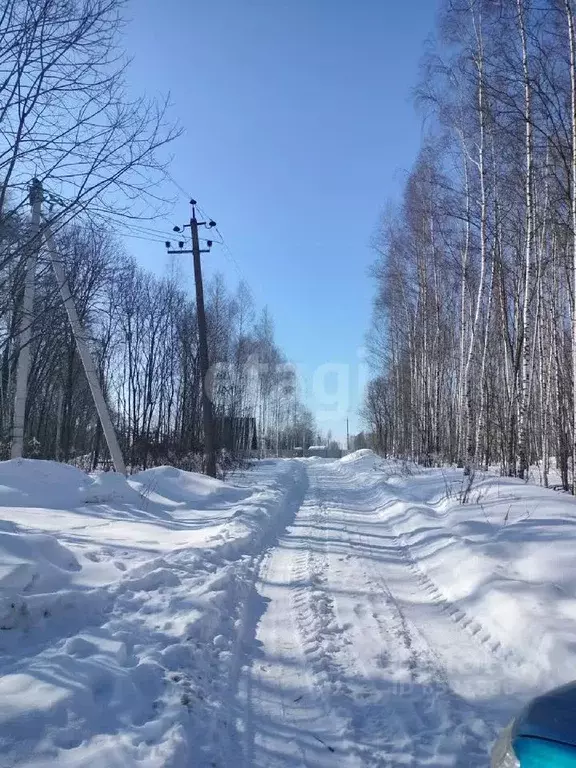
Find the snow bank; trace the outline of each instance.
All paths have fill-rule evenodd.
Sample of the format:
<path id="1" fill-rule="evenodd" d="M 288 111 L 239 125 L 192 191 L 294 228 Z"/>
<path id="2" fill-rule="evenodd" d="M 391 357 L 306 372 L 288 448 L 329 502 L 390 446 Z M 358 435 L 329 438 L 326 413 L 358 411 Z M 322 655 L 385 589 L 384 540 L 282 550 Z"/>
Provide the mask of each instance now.
<path id="1" fill-rule="evenodd" d="M 0 532 L 0 589 L 2 594 L 24 592 L 28 594 L 54 591 L 68 585 L 70 573 L 76 572 L 80 567 L 78 561 L 72 552 L 61 544 L 53 537 L 40 534 L 26 534 L 15 532 Z"/>
<path id="2" fill-rule="evenodd" d="M 353 464 L 357 463 L 366 458 L 375 459 L 377 458 L 376 454 L 370 449 L 360 449 L 350 453 L 341 458 L 340 460 L 342 464 Z"/>
<path id="3" fill-rule="evenodd" d="M 418 567 L 438 588 L 440 597 L 477 619 L 478 629 L 506 647 L 524 647 L 532 662 L 535 682 L 547 687 L 574 679 L 574 638 L 576 634 L 576 564 L 574 557 L 576 542 L 576 504 L 573 498 L 506 478 L 488 478 L 474 487 L 468 504 L 460 505 L 455 498 L 445 498 L 435 504 L 432 511 L 414 509 L 408 502 L 404 515 L 396 520 L 395 525 L 412 551 Z"/>
<path id="4" fill-rule="evenodd" d="M 90 482 L 87 486 L 83 496 L 83 502 L 86 504 L 130 504 L 140 508 L 144 501 L 141 494 L 138 489 L 137 485 L 131 482 L 125 476 L 112 472 L 100 472 L 91 477 Z"/>
<path id="5" fill-rule="evenodd" d="M 339 466 L 357 473 L 361 474 L 365 472 L 374 471 L 386 472 L 389 481 L 392 477 L 405 478 L 415 472 L 419 471 L 417 465 L 408 461 L 389 460 L 383 458 L 370 449 L 360 449 L 344 456 L 338 462 Z M 381 477 L 379 477 L 377 482 L 381 482 Z"/>
<path id="6" fill-rule="evenodd" d="M 130 479 L 130 485 L 138 490 L 146 498 L 156 500 L 160 499 L 164 502 L 175 506 L 181 504 L 191 508 L 199 509 L 209 505 L 212 509 L 220 505 L 226 506 L 249 495 L 249 491 L 225 483 L 217 479 L 167 466 L 162 466 L 143 471 L 134 475 Z"/>
<path id="7" fill-rule="evenodd" d="M 293 512 L 292 496 L 303 470 L 296 462 L 268 462 L 228 484 L 164 466 L 127 479 L 110 473 L 89 476 L 73 468 L 48 462 L 20 461 L 0 464 L 0 765 L 55 766 L 182 766 L 188 764 L 225 764 L 232 726 L 221 706 L 232 698 L 232 682 L 238 673 L 245 598 L 252 590 L 257 563 L 263 549 Z"/>
<path id="8" fill-rule="evenodd" d="M 525 678 L 535 690 L 574 680 L 576 616 L 576 500 L 569 496 L 515 479 L 486 474 L 475 481 L 466 504 L 461 503 L 462 493 L 468 481 L 462 470 L 405 468 L 400 462 L 380 462 L 368 452 L 362 451 L 340 459 L 338 470 L 359 488 L 357 495 L 366 494 L 380 511 L 381 522 L 395 533 L 398 547 L 421 585 L 437 604 L 466 629 L 515 663 L 523 665 Z M 522 655 L 514 652 L 522 647 Z"/>
<path id="9" fill-rule="evenodd" d="M 72 466 L 43 460 L 18 460 L 0 462 L 0 506 L 55 508 L 62 504 L 66 507 L 80 503 L 87 488 L 92 482 L 88 475 Z"/>
<path id="10" fill-rule="evenodd" d="M 372 470 L 381 469 L 385 463 L 383 459 L 369 449 L 361 449 L 346 455 L 339 460 L 339 465 L 353 472 L 368 472 Z"/>

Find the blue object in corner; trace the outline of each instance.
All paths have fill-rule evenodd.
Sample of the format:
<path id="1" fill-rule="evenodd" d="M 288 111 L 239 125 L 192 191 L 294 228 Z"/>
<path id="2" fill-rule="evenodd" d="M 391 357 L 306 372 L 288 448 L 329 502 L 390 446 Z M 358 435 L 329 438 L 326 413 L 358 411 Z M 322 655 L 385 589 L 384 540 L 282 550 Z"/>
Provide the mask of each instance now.
<path id="1" fill-rule="evenodd" d="M 576 683 L 570 683 L 547 693 L 532 700 L 516 719 L 512 729 L 511 738 L 515 752 L 522 768 L 557 768 L 576 768 Z"/>
<path id="2" fill-rule="evenodd" d="M 533 699 L 516 718 L 511 735 L 513 743 L 518 737 L 534 737 L 548 740 L 567 745 L 576 746 L 576 683 L 572 682 Z"/>
<path id="3" fill-rule="evenodd" d="M 514 750 L 522 768 L 576 768 L 576 747 L 532 737 L 520 737 L 513 742 Z"/>

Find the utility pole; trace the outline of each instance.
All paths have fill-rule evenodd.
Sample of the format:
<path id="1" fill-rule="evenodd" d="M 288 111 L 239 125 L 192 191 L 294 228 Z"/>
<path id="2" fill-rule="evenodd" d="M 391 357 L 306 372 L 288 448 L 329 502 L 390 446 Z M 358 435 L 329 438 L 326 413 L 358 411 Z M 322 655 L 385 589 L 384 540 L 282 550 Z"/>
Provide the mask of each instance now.
<path id="1" fill-rule="evenodd" d="M 24 436 L 28 378 L 31 358 L 31 343 L 34 312 L 35 274 L 38 255 L 43 241 L 41 228 L 42 206 L 44 199 L 44 192 L 41 182 L 34 178 L 31 183 L 29 194 L 32 210 L 30 247 L 26 267 L 22 318 L 19 335 L 19 351 L 14 408 L 11 455 L 13 459 L 22 458 L 24 450 Z M 115 469 L 119 473 L 126 474 L 123 458 L 105 400 L 98 381 L 98 375 L 90 354 L 87 338 L 78 316 L 61 260 L 58 256 L 49 220 L 45 224 L 46 241 L 53 269 L 85 372 L 97 412 Z"/>
<path id="2" fill-rule="evenodd" d="M 351 451 L 350 450 L 350 446 L 349 429 L 349 420 L 348 416 L 346 420 L 347 436 L 347 444 L 346 442 L 347 448 L 347 452 Z"/>
<path id="3" fill-rule="evenodd" d="M 31 364 L 31 345 L 34 310 L 35 276 L 37 261 L 41 243 L 40 231 L 41 209 L 44 195 L 42 184 L 38 179 L 34 178 L 31 182 L 29 193 L 29 201 L 32 209 L 30 231 L 30 240 L 28 244 L 22 312 L 18 337 L 18 356 L 12 432 L 11 459 L 17 459 L 23 457 L 24 447 L 24 436 L 28 378 Z"/>
<path id="4" fill-rule="evenodd" d="M 90 353 L 87 336 L 79 318 L 64 270 L 56 248 L 51 228 L 49 223 L 46 227 L 46 243 L 54 272 L 76 343 L 77 348 L 85 373 L 104 435 L 116 472 L 126 475 L 126 470 L 122 454 L 99 380 L 98 372 Z"/>
<path id="5" fill-rule="evenodd" d="M 170 250 L 171 242 L 166 240 L 166 246 L 169 254 L 186 254 L 192 253 L 193 259 L 196 295 L 199 352 L 201 375 L 205 465 L 205 473 L 212 477 L 216 477 L 216 459 L 214 425 L 212 403 L 207 390 L 209 367 L 209 358 L 201 263 L 201 254 L 209 252 L 213 241 L 207 240 L 208 249 L 200 249 L 198 229 L 201 225 L 211 228 L 217 225 L 213 220 L 206 222 L 196 220 L 196 200 L 191 200 L 192 211 L 190 221 L 184 228 L 189 227 L 191 231 L 192 250 L 184 250 L 184 241 L 178 241 L 179 250 Z M 176 233 L 182 230 L 178 227 L 173 227 Z"/>

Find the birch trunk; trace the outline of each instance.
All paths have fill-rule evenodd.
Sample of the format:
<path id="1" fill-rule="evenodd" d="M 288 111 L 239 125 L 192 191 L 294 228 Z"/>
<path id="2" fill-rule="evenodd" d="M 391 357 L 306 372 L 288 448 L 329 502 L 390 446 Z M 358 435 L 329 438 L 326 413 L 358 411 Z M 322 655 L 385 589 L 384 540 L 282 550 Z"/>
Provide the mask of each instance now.
<path id="1" fill-rule="evenodd" d="M 518 445 L 519 477 L 525 479 L 528 471 L 529 455 L 528 414 L 530 383 L 530 351 L 529 308 L 531 284 L 533 224 L 532 180 L 533 176 L 533 149 L 532 128 L 531 91 L 529 65 L 524 12 L 524 0 L 517 0 L 517 9 L 518 23 L 521 42 L 524 97 L 525 157 L 525 246 L 524 279 L 521 326 L 521 378 L 518 429 Z"/>

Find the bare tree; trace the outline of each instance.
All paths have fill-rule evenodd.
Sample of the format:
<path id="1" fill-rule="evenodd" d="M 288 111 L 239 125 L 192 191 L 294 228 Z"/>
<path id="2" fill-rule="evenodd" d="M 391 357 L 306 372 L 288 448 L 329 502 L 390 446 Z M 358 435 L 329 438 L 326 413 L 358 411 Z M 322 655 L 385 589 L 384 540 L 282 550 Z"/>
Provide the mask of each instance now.
<path id="1" fill-rule="evenodd" d="M 376 377 L 366 396 L 365 416 L 381 449 L 421 460 L 426 456 L 430 433 L 441 460 L 500 465 L 503 472 L 527 478 L 529 466 L 539 462 L 544 483 L 556 467 L 564 488 L 573 487 L 576 425 L 576 260 L 576 62 L 573 0 L 495 0 L 467 0 L 461 3 L 446 2 L 441 14 L 438 49 L 426 59 L 420 94 L 432 118 L 430 135 L 407 183 L 404 204 L 388 221 L 379 241 L 372 340 Z M 422 157 L 433 157 L 433 164 L 423 165 Z"/>
<path id="2" fill-rule="evenodd" d="M 166 106 L 144 98 L 130 99 L 124 82 L 126 65 L 117 45 L 124 4 L 124 0 L 44 0 L 37 2 L 6 0 L 0 16 L 0 211 L 5 211 L 10 189 L 22 189 L 33 175 L 39 177 L 50 191 L 58 195 L 64 203 L 57 216 L 65 220 L 90 204 L 134 214 L 134 199 L 150 198 L 150 177 L 162 173 L 163 163 L 158 151 L 178 133 L 166 123 Z"/>

